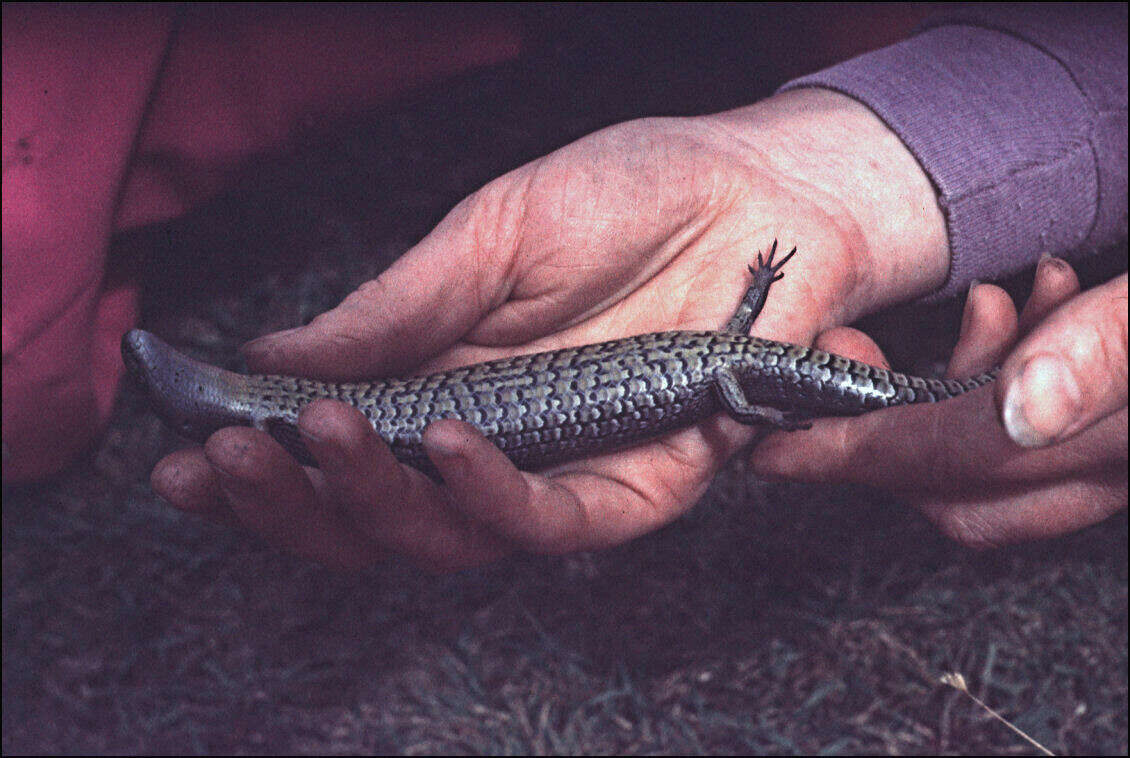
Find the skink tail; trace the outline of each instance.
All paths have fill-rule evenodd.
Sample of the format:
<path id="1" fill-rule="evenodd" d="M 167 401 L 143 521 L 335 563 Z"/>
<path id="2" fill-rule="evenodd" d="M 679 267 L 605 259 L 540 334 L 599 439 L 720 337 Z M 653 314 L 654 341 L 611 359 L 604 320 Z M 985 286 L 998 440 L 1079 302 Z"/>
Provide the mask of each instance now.
<path id="1" fill-rule="evenodd" d="M 143 330 L 135 329 L 123 335 L 121 345 L 123 361 L 131 374 L 145 387 L 158 414 L 171 426 L 186 437 L 202 442 L 215 431 L 225 426 L 251 425 L 251 410 L 247 403 L 239 400 L 246 397 L 245 385 L 247 377 L 193 359 L 177 351 L 156 336 Z"/>

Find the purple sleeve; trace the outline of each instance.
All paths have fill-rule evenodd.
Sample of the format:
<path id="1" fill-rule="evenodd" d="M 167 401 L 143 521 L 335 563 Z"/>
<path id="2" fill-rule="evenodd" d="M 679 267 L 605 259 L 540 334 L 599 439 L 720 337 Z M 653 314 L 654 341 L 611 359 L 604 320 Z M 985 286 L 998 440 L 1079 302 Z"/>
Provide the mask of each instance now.
<path id="1" fill-rule="evenodd" d="M 949 278 L 935 297 L 962 292 L 972 279 L 995 279 L 1033 265 L 1044 252 L 1076 261 L 1125 239 L 1127 226 L 1127 5 L 1110 5 L 971 7 L 931 19 L 917 36 L 786 84 L 783 90 L 814 86 L 836 90 L 866 104 L 900 136 L 931 178 L 946 219 L 952 257 Z"/>

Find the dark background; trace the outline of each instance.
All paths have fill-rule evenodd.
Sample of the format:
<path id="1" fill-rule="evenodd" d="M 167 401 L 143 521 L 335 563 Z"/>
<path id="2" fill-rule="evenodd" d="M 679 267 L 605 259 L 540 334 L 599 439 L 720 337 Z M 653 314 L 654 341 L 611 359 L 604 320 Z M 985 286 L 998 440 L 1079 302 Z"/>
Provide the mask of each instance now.
<path id="1" fill-rule="evenodd" d="M 527 752 L 1018 753 L 1032 749 L 936 678 L 960 670 L 976 693 L 1057 753 L 1127 752 L 1127 516 L 1062 539 L 977 555 L 951 544 L 896 500 L 875 490 L 762 483 L 733 463 L 691 513 L 663 530 L 611 551 L 558 558 L 518 557 L 484 569 L 435 578 L 396 562 L 346 577 L 276 552 L 245 534 L 198 521 L 157 502 L 146 479 L 159 457 L 181 444 L 148 412 L 138 391 L 127 386 L 108 434 L 87 460 L 48 484 L 3 490 L 3 752 Z M 238 345 L 254 336 L 310 320 L 403 253 L 464 196 L 498 174 L 604 125 L 639 116 L 707 113 L 754 102 L 789 78 L 903 36 L 922 9 L 824 6 L 695 6 L 522 9 L 532 44 L 522 59 L 420 91 L 365 119 L 312 129 L 293 150 L 252 161 L 235 189 L 189 216 L 115 240 L 115 261 L 146 267 L 144 325 L 209 360 L 239 368 Z M 953 339 L 959 311 L 947 305 L 880 316 L 870 322 L 903 369 L 928 367 Z"/>

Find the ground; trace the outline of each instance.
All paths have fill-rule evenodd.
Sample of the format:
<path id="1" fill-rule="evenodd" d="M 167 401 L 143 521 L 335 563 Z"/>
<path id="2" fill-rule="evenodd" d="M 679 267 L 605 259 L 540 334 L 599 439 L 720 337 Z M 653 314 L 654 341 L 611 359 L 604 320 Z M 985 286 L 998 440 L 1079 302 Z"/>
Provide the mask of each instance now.
<path id="1" fill-rule="evenodd" d="M 951 544 L 897 500 L 876 490 L 763 483 L 732 464 L 686 518 L 613 551 L 553 558 L 518 557 L 484 569 L 437 577 L 394 562 L 348 577 L 276 552 L 250 536 L 178 514 L 155 498 L 146 479 L 159 456 L 181 443 L 149 413 L 136 389 L 128 387 L 108 433 L 88 458 L 50 483 L 3 490 L 3 749 L 5 753 L 352 753 L 1028 753 L 1033 748 L 937 679 L 947 671 L 962 671 L 975 693 L 1056 753 L 1127 752 L 1127 526 L 1125 514 L 1064 539 L 978 554 Z M 507 169 L 605 124 L 640 115 L 709 112 L 751 101 L 771 90 L 780 76 L 727 16 L 687 25 L 685 17 L 626 34 L 615 27 L 620 15 L 542 19 L 556 33 L 523 61 L 464 77 L 357 122 L 309 134 L 294 153 L 257 160 L 234 191 L 186 218 L 116 240 L 116 259 L 146 262 L 145 325 L 210 360 L 238 367 L 236 348 L 244 339 L 310 319 L 401 254 L 466 193 Z M 943 307 L 916 321 L 957 323 Z"/>

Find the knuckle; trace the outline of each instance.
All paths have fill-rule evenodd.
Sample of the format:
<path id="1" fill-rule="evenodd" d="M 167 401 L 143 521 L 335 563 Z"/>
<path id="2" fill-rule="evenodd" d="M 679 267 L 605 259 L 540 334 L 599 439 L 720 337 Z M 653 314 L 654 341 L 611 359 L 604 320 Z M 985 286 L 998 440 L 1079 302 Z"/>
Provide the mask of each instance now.
<path id="1" fill-rule="evenodd" d="M 943 510 L 934 517 L 935 523 L 946 536 L 969 549 L 982 551 L 996 548 L 1004 544 L 995 527 L 974 510 L 957 508 Z"/>
<path id="2" fill-rule="evenodd" d="M 370 298 L 379 298 L 387 292 L 387 286 L 382 275 L 378 276 L 363 283 L 347 299 L 355 304 L 360 300 L 364 301 Z"/>
<path id="3" fill-rule="evenodd" d="M 1071 337 L 1069 350 L 1072 363 L 1077 367 L 1092 371 L 1096 369 L 1112 372 L 1119 371 L 1126 374 L 1127 354 L 1126 325 L 1104 320 L 1090 323 L 1077 329 Z"/>
<path id="4" fill-rule="evenodd" d="M 498 529 L 497 533 L 509 536 L 511 540 L 527 552 L 542 555 L 559 555 L 583 548 L 582 527 L 571 519 L 549 522 L 541 520 L 532 524 L 509 524 L 507 529 Z"/>
<path id="5" fill-rule="evenodd" d="M 529 186 L 538 164 L 528 170 L 524 170 L 501 177 L 491 182 L 465 199 L 451 214 L 459 220 L 462 231 L 469 236 L 469 244 L 480 253 L 482 263 L 504 264 L 511 260 L 521 246 L 521 237 L 529 201 Z M 475 277 L 480 277 L 493 268 L 489 265 L 482 265 L 466 272 Z"/>
<path id="6" fill-rule="evenodd" d="M 1026 353 L 1048 350 L 1062 355 L 1084 382 L 1092 381 L 1104 384 L 1119 381 L 1124 385 L 1127 377 L 1128 344 L 1127 312 L 1125 291 L 1107 284 L 1085 293 L 1053 316 L 1049 328 Z"/>

